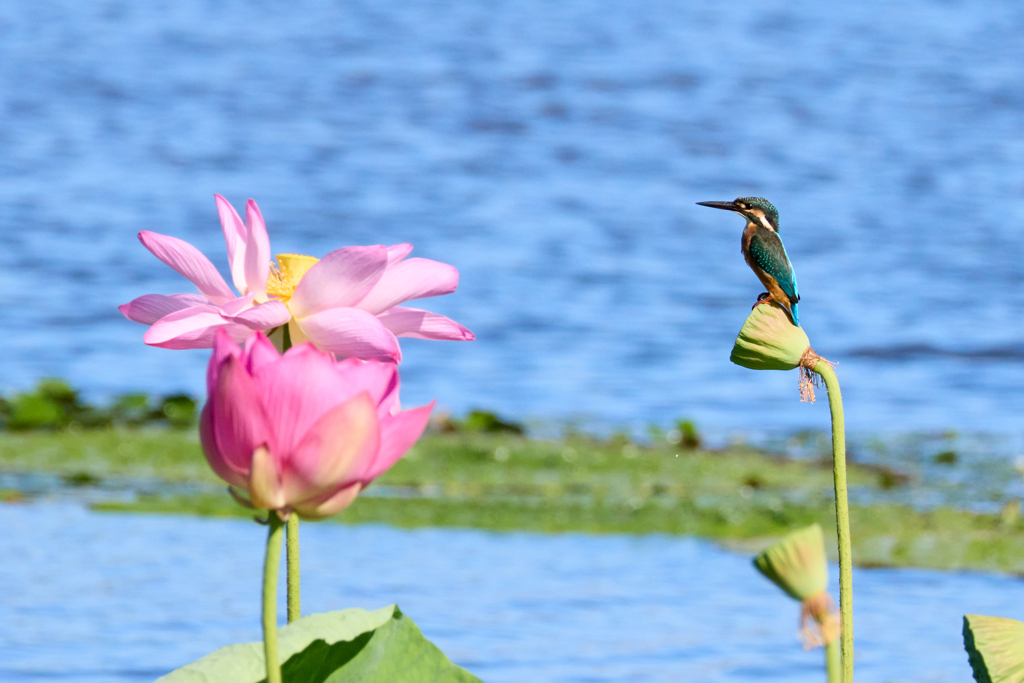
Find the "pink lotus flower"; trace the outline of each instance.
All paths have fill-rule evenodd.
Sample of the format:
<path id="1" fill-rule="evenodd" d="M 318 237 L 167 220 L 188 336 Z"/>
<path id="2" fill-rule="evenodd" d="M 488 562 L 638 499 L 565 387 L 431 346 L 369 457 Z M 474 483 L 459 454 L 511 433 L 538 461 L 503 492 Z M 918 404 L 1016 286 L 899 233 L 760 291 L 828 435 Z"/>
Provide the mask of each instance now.
<path id="1" fill-rule="evenodd" d="M 277 511 L 284 518 L 293 510 L 305 518 L 322 518 L 336 513 L 351 504 L 359 492 L 400 459 L 422 434 L 434 404 L 401 412 L 399 404 L 399 376 L 395 364 L 353 359 L 338 361 L 308 343 L 299 344 L 281 355 L 263 333 L 252 334 L 241 349 L 223 329 L 217 332 L 207 374 L 208 400 L 201 414 L 200 431 L 203 450 L 212 469 L 231 486 L 247 492 L 253 507 Z"/>
<path id="2" fill-rule="evenodd" d="M 398 336 L 442 340 L 474 340 L 471 331 L 449 318 L 428 311 L 400 306 L 404 301 L 452 293 L 458 285 L 458 271 L 450 265 L 422 258 L 406 258 L 413 248 L 410 244 L 345 247 L 331 252 L 322 259 L 296 254 L 278 254 L 276 267 L 271 264 L 269 239 L 262 216 L 254 200 L 247 201 L 245 223 L 223 196 L 215 195 L 226 243 L 232 279 L 238 294 L 233 292 L 210 261 L 194 247 L 180 239 L 147 231 L 139 232 L 140 242 L 158 258 L 194 283 L 200 294 L 145 295 L 119 307 L 127 318 L 150 326 L 143 338 L 146 344 L 173 349 L 212 348 L 216 331 L 222 330 L 238 343 L 257 331 L 267 331 L 280 349 L 286 332 L 294 345 L 308 339 L 320 349 L 345 357 L 401 362 Z"/>

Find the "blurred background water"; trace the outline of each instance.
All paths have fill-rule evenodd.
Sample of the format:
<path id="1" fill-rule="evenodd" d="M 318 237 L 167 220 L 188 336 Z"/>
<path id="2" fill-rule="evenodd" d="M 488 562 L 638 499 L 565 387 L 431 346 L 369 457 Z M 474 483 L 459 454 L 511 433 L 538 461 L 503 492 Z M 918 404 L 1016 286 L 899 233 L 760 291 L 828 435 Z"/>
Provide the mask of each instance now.
<path id="1" fill-rule="evenodd" d="M 62 376 L 98 397 L 130 389 L 201 392 L 206 353 L 149 349 L 140 342 L 144 327 L 122 319 L 115 306 L 145 293 L 191 291 L 191 286 L 148 253 L 134 238 L 144 228 L 192 241 L 225 272 L 224 248 L 212 195 L 221 192 L 239 207 L 251 196 L 262 206 L 275 251 L 321 254 L 347 244 L 414 242 L 418 255 L 454 263 L 463 275 L 458 293 L 425 304 L 466 324 L 479 338 L 473 343 L 405 341 L 404 396 L 409 406 L 435 398 L 456 413 L 478 405 L 517 418 L 631 428 L 690 415 L 710 433 L 828 427 L 826 407 L 798 405 L 795 373 L 751 372 L 728 363 L 732 340 L 761 287 L 739 255 L 740 218 L 694 206 L 695 201 L 763 194 L 780 207 L 782 232 L 802 286 L 801 318 L 815 348 L 838 364 L 852 433 L 950 429 L 1019 436 L 1024 397 L 1024 264 L 1016 209 L 1024 196 L 1024 43 L 1024 6 L 954 1 L 833 5 L 805 2 L 535 2 L 259 2 L 183 0 L 171 3 L 38 1 L 0 4 L 0 287 L 5 331 L 0 390 L 22 389 L 44 374 Z"/>
<path id="2" fill-rule="evenodd" d="M 724 551 L 705 541 L 654 535 L 642 537 L 498 533 L 444 529 L 409 530 L 324 523 L 303 526 L 303 608 L 309 613 L 359 606 L 372 610 L 395 602 L 454 660 L 489 683 L 632 681 L 732 682 L 766 680 L 808 683 L 824 680 L 822 650 L 803 651 L 796 637 L 800 606 L 758 574 L 745 556 Z M 56 680 L 83 683 L 132 683 L 150 681 L 225 644 L 259 640 L 259 571 L 265 530 L 249 521 L 99 514 L 69 504 L 0 505 L 0 556 L 20 561 L 0 563 L 5 598 L 0 603 L 0 680 L 15 683 Z M 1017 578 L 985 574 L 889 569 L 854 571 L 857 681 L 953 683 L 968 680 L 970 672 L 960 633 L 963 613 L 1002 615 L 1024 599 L 1024 583 Z M 831 567 L 832 593 L 837 594 L 835 566 Z"/>
<path id="3" fill-rule="evenodd" d="M 739 255 L 740 218 L 694 206 L 694 202 L 763 194 L 780 209 L 782 233 L 802 286 L 801 318 L 816 350 L 838 363 L 851 433 L 918 435 L 856 444 L 851 455 L 882 460 L 901 450 L 933 470 L 932 454 L 950 448 L 1000 454 L 1000 482 L 1021 483 L 1008 464 L 1024 440 L 1024 261 L 1017 207 L 1024 197 L 1024 5 L 955 1 L 831 4 L 793 2 L 427 2 L 177 0 L 171 3 L 0 2 L 0 309 L 4 322 L 0 393 L 25 388 L 44 375 L 64 376 L 97 400 L 127 390 L 201 393 L 206 353 L 151 349 L 115 306 L 145 293 L 190 291 L 190 286 L 134 239 L 145 228 L 197 244 L 225 274 L 224 247 L 212 195 L 259 201 L 276 251 L 322 254 L 348 244 L 413 242 L 418 255 L 453 263 L 463 275 L 458 293 L 423 303 L 476 331 L 475 343 L 404 341 L 404 403 L 435 399 L 456 413 L 480 406 L 535 425 L 575 422 L 597 429 L 633 428 L 689 416 L 713 439 L 758 432 L 798 456 L 803 443 L 777 435 L 828 427 L 827 408 L 798 404 L 795 373 L 751 372 L 728 363 L 731 342 L 761 288 Z M 490 681 L 820 680 L 819 653 L 803 653 L 795 642 L 796 606 L 754 573 L 746 559 L 692 539 L 561 536 L 308 525 L 304 541 L 308 610 L 399 603 L 452 658 Z M 260 543 L 242 533 L 245 522 L 97 515 L 74 505 L 0 506 L 0 568 L 0 680 L 146 681 L 221 644 L 259 638 L 252 568 Z M 955 681 L 968 677 L 958 621 L 965 611 L 995 614 L 1024 597 L 1018 579 L 978 574 L 879 570 L 856 573 L 859 681 Z M 970 486 L 970 500 L 994 498 L 992 469 L 949 474 L 950 486 Z"/>

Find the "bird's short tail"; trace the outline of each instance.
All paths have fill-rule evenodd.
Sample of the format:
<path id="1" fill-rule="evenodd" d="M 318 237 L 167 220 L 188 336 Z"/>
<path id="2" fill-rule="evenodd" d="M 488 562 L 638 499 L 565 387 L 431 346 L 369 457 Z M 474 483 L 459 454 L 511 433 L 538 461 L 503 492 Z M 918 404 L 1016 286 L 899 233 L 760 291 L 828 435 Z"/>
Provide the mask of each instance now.
<path id="1" fill-rule="evenodd" d="M 798 304 L 795 302 L 791 302 L 790 307 L 791 317 L 794 324 L 799 327 Z"/>

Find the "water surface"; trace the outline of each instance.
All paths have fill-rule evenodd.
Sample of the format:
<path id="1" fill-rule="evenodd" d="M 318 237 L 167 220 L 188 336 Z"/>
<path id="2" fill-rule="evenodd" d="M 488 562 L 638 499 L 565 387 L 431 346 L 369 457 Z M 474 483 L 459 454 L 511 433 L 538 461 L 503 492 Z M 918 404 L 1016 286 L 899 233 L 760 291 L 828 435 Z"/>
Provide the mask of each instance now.
<path id="1" fill-rule="evenodd" d="M 251 196 L 263 207 L 275 250 L 320 255 L 347 244 L 414 242 L 417 254 L 452 262 L 463 274 L 459 293 L 427 305 L 466 324 L 479 335 L 475 344 L 407 342 L 403 377 L 409 405 L 435 398 L 456 412 L 483 405 L 514 417 L 633 426 L 689 415 L 710 431 L 790 429 L 828 424 L 825 406 L 798 406 L 795 374 L 749 372 L 727 362 L 735 333 L 761 288 L 738 255 L 739 218 L 693 205 L 695 201 L 764 194 L 780 208 L 782 233 L 802 285 L 801 318 L 818 352 L 839 363 L 851 432 L 950 429 L 1017 434 L 1024 403 L 1024 262 L 1015 210 L 1023 195 L 1024 6 L 951 1 L 869 2 L 837 6 L 803 2 L 652 2 L 637 4 L 598 1 L 449 3 L 409 0 L 378 4 L 315 0 L 289 5 L 188 0 L 166 4 L 45 0 L 0 7 L 0 286 L 7 329 L 0 390 L 25 387 L 44 374 L 65 376 L 97 396 L 130 389 L 201 392 L 205 353 L 152 350 L 141 345 L 142 327 L 121 319 L 114 306 L 144 293 L 187 291 L 190 287 L 143 249 L 133 237 L 142 228 L 175 235 L 198 245 L 223 271 L 226 257 L 211 195 L 219 191 L 239 206 Z"/>
<path id="2" fill-rule="evenodd" d="M 796 635 L 799 606 L 754 571 L 747 556 L 721 550 L 702 540 L 659 536 L 544 535 L 444 529 L 407 530 L 325 523 L 303 525 L 303 609 L 308 613 L 357 606 L 374 609 L 396 601 L 451 658 L 489 683 L 625 681 L 821 681 L 822 652 L 801 650 Z M 225 644 L 259 639 L 259 586 L 265 529 L 249 521 L 90 513 L 76 504 L 1 505 L 0 578 L 5 598 L 0 603 L 0 680 L 12 683 L 58 680 L 70 683 L 132 683 L 152 680 Z M 1024 603 L 1024 583 L 1020 579 L 979 573 L 946 573 L 918 570 L 854 570 L 857 679 L 866 683 L 896 681 L 960 682 L 971 676 L 959 633 L 964 612 L 1011 616 L 1006 607 Z"/>

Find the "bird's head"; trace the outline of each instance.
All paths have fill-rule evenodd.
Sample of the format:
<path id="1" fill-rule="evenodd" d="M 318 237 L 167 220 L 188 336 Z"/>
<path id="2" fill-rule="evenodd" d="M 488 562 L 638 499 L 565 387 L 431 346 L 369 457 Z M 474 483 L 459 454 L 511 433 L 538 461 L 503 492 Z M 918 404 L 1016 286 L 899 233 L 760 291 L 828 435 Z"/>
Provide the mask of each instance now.
<path id="1" fill-rule="evenodd" d="M 732 211 L 742 215 L 750 223 L 764 227 L 778 233 L 778 213 L 774 206 L 764 198 L 758 197 L 742 197 L 730 202 L 715 201 L 699 202 L 697 204 L 704 206 Z"/>

